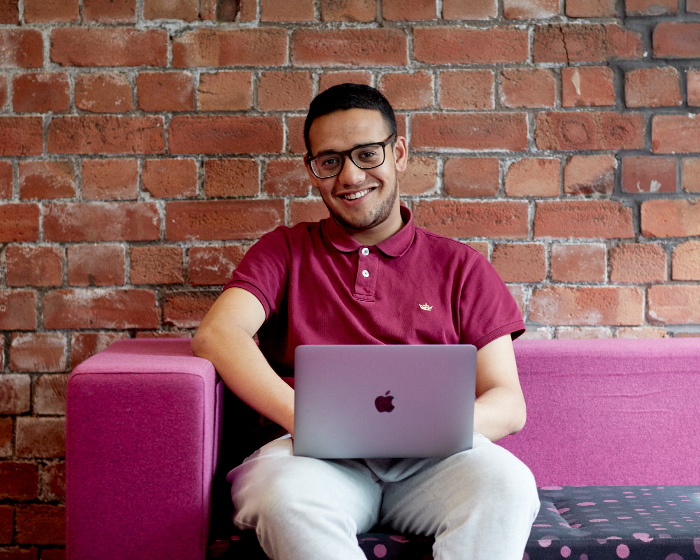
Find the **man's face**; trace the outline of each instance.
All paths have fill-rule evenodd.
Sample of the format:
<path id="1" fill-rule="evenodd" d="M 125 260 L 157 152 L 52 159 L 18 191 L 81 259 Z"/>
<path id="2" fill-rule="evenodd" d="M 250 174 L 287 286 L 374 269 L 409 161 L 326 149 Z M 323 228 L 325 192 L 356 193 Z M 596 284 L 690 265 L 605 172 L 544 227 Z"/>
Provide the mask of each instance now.
<path id="1" fill-rule="evenodd" d="M 397 137 L 395 144 L 388 144 L 385 149 L 386 158 L 383 164 L 373 169 L 360 169 L 347 156 L 340 174 L 323 180 L 315 176 L 307 164 L 307 169 L 314 186 L 318 188 L 329 211 L 339 224 L 345 228 L 350 235 L 361 234 L 383 237 L 383 232 L 388 237 L 400 229 L 402 223 L 400 217 L 397 172 L 405 171 L 407 159 L 406 143 L 404 137 Z M 336 112 L 314 119 L 309 131 L 310 157 L 323 152 L 341 152 L 362 145 L 385 141 L 391 134 L 379 110 L 351 109 Z"/>

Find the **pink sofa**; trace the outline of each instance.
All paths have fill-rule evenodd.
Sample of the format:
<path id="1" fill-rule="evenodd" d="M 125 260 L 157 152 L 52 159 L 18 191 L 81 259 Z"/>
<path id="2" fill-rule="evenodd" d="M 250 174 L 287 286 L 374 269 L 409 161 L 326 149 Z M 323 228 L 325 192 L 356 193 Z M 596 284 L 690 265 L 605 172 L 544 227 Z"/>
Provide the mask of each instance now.
<path id="1" fill-rule="evenodd" d="M 521 379 L 528 406 L 528 422 L 522 431 L 499 442 L 522 459 L 534 471 L 543 504 L 525 555 L 529 558 L 686 558 L 675 545 L 700 553 L 700 485 L 700 417 L 700 339 L 609 340 L 527 340 L 514 343 Z M 209 362 L 191 355 L 188 339 L 121 340 L 75 368 L 68 384 L 67 427 L 67 543 L 69 560 L 179 559 L 192 560 L 213 556 L 252 559 L 258 552 L 234 556 L 235 546 L 255 547 L 254 536 L 230 534 L 227 488 L 222 483 L 224 472 L 256 446 L 249 436 L 258 418 L 239 403 L 223 405 L 225 398 L 234 403 Z M 430 539 L 381 533 L 358 536 L 368 558 L 423 558 L 430 550 Z M 656 523 L 642 515 L 658 515 L 667 502 L 683 508 L 677 518 Z M 647 501 L 633 509 L 624 498 Z M 620 516 L 623 505 L 636 513 Z M 211 517 L 213 486 L 215 512 Z M 592 545 L 598 552 L 586 552 Z"/>

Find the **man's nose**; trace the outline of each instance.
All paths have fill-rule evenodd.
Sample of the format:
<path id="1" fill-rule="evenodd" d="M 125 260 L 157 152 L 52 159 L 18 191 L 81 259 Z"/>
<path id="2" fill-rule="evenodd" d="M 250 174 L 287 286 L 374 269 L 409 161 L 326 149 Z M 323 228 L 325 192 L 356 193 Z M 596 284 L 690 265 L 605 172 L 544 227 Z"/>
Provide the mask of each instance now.
<path id="1" fill-rule="evenodd" d="M 364 181 L 366 175 L 365 170 L 360 169 L 352 160 L 349 154 L 344 156 L 343 166 L 338 178 L 342 184 L 349 185 L 353 185 Z"/>

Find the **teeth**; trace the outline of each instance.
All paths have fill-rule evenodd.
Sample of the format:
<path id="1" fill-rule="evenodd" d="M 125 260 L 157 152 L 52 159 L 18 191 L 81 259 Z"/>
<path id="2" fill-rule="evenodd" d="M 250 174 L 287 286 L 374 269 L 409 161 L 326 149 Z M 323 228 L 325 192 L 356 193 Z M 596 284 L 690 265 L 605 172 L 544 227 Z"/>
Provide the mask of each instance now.
<path id="1" fill-rule="evenodd" d="M 352 200 L 360 198 L 364 196 L 371 191 L 369 190 L 371 189 L 365 189 L 367 190 L 359 191 L 359 192 L 347 195 L 346 194 L 344 198 L 347 200 Z"/>

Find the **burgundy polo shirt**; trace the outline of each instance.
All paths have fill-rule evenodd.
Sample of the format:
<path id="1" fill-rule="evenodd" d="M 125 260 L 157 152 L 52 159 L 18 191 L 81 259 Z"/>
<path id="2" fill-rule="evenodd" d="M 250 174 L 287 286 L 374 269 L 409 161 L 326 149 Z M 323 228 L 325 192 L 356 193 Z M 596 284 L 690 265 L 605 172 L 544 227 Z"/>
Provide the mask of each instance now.
<path id="1" fill-rule="evenodd" d="M 517 305 L 507 287 L 488 261 L 478 252 L 467 245 L 414 226 L 410 210 L 402 205 L 401 212 L 405 225 L 397 234 L 374 246 L 364 246 L 350 236 L 331 218 L 312 223 L 302 223 L 290 228 L 282 226 L 265 235 L 249 249 L 224 289 L 240 287 L 255 295 L 264 307 L 266 319 L 258 334 L 261 349 L 273 368 L 282 376 L 293 375 L 294 349 L 302 344 L 472 344 L 479 348 L 508 333 L 515 338 L 524 332 L 524 324 Z"/>

